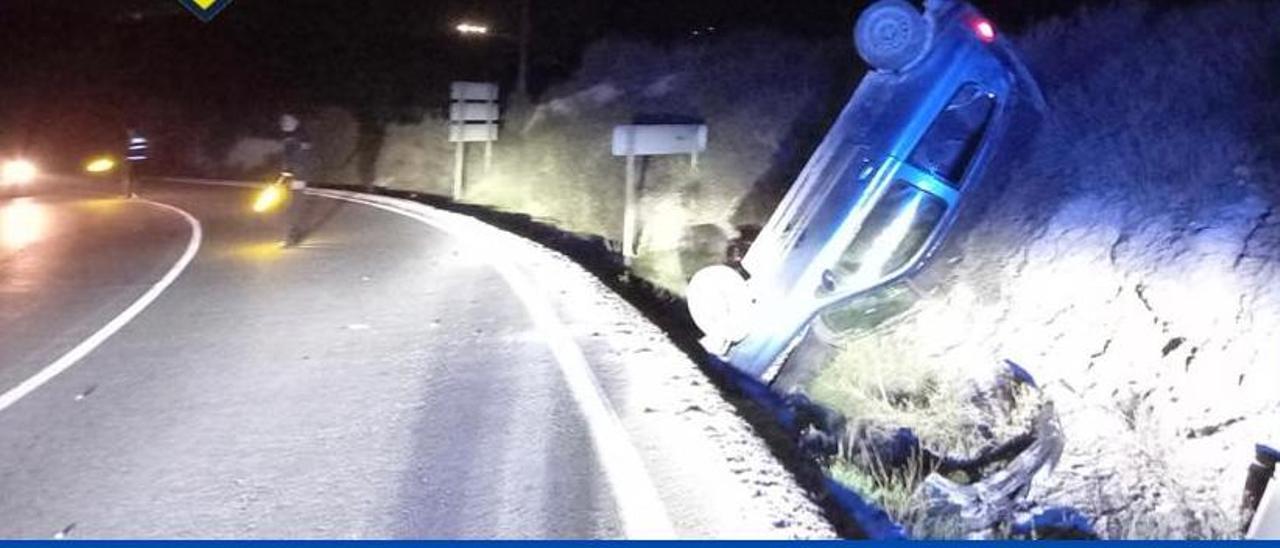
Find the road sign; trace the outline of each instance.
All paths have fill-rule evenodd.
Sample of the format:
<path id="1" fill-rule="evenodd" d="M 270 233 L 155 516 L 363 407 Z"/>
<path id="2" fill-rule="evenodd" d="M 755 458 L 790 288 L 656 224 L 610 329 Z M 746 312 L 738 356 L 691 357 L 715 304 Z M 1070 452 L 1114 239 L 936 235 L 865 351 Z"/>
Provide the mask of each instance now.
<path id="1" fill-rule="evenodd" d="M 455 200 L 461 199 L 464 191 L 465 167 L 465 144 L 471 142 L 481 142 L 485 143 L 484 156 L 484 170 L 487 175 L 492 166 L 493 144 L 498 138 L 498 124 L 501 114 L 499 102 L 500 90 L 497 84 L 481 82 L 452 82 L 450 92 L 451 99 L 450 110 L 449 141 L 456 143 L 453 196 Z"/>
<path id="2" fill-rule="evenodd" d="M 232 2 L 232 0 L 179 0 L 179 3 L 188 9 L 202 21 L 208 23 Z"/>
<path id="3" fill-rule="evenodd" d="M 130 133 L 129 142 L 127 147 L 126 160 L 133 162 L 137 162 L 144 161 L 149 159 L 149 141 L 144 137 L 135 133 Z"/>
<path id="4" fill-rule="evenodd" d="M 649 156 L 690 154 L 692 168 L 697 171 L 699 154 L 706 150 L 708 142 L 708 127 L 703 124 L 653 124 L 649 125 L 630 125 L 616 126 L 613 133 L 612 146 L 613 155 L 626 157 L 625 201 L 622 252 L 625 263 L 629 266 L 636 253 L 636 238 L 639 222 L 638 216 L 639 184 L 642 166 L 638 163 L 638 158 Z"/>
<path id="5" fill-rule="evenodd" d="M 455 123 L 468 122 L 497 122 L 500 118 L 500 109 L 498 103 L 454 102 L 451 104 L 450 115 L 451 121 Z"/>
<path id="6" fill-rule="evenodd" d="M 618 156 L 639 156 L 685 154 L 696 154 L 706 151 L 709 133 L 706 125 L 625 125 L 615 127 L 613 135 L 613 155 Z"/>
<path id="7" fill-rule="evenodd" d="M 451 124 L 449 128 L 449 141 L 455 143 L 480 142 L 489 142 L 496 141 L 498 137 L 498 126 L 495 124 Z"/>
<path id="8" fill-rule="evenodd" d="M 498 139 L 497 124 L 500 120 L 499 89 L 496 84 L 471 82 L 453 82 L 451 86 L 451 95 L 449 141 L 455 143 L 478 142 L 492 142 Z"/>
<path id="9" fill-rule="evenodd" d="M 493 83 L 473 82 L 453 82 L 451 85 L 451 101 L 460 101 L 495 102 L 499 101 L 499 86 Z"/>

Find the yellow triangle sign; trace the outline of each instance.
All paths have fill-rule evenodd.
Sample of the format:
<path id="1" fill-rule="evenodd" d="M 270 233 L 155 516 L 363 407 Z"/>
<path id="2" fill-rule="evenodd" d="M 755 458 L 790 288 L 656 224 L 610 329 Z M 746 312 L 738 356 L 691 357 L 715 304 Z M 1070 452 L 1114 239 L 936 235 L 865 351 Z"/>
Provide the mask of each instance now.
<path id="1" fill-rule="evenodd" d="M 204 22 L 209 22 L 231 3 L 232 0 L 178 0 L 180 3 Z"/>

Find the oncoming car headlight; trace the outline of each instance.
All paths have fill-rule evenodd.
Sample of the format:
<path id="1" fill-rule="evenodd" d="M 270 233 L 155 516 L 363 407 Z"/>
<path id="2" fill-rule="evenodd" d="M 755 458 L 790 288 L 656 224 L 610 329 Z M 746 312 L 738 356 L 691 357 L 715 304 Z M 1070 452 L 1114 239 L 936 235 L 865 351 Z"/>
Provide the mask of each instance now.
<path id="1" fill-rule="evenodd" d="M 34 163 L 28 160 L 22 159 L 12 159 L 5 161 L 0 170 L 0 182 L 7 185 L 24 185 L 33 182 L 38 174 L 38 170 Z"/>

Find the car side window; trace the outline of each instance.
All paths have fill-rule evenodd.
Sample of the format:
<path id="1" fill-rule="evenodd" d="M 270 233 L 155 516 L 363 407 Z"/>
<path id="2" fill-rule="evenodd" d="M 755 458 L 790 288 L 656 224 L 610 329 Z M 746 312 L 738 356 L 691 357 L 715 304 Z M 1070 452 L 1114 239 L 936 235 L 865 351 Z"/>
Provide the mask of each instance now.
<path id="1" fill-rule="evenodd" d="M 954 186 L 958 186 L 980 147 L 996 103 L 996 96 L 975 83 L 968 83 L 960 87 L 933 123 L 910 157 L 910 162 L 916 166 L 932 173 Z"/>
<path id="2" fill-rule="evenodd" d="M 834 266 L 826 271 L 817 293 L 820 298 L 848 291 L 857 291 L 872 286 L 905 267 L 923 248 L 947 211 L 947 205 L 944 200 L 901 180 L 895 180 L 868 215 L 859 232 Z"/>

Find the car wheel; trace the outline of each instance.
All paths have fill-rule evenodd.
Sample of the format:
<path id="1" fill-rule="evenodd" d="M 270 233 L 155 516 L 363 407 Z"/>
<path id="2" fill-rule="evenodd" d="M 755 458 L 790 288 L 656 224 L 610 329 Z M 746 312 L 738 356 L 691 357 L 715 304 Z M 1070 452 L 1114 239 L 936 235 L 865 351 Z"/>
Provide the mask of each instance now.
<path id="1" fill-rule="evenodd" d="M 921 56 L 927 48 L 929 39 L 929 26 L 923 15 L 906 0 L 880 0 L 863 11 L 855 25 L 855 44 L 860 56 L 872 67 L 879 70 L 898 71 L 906 67 Z"/>

